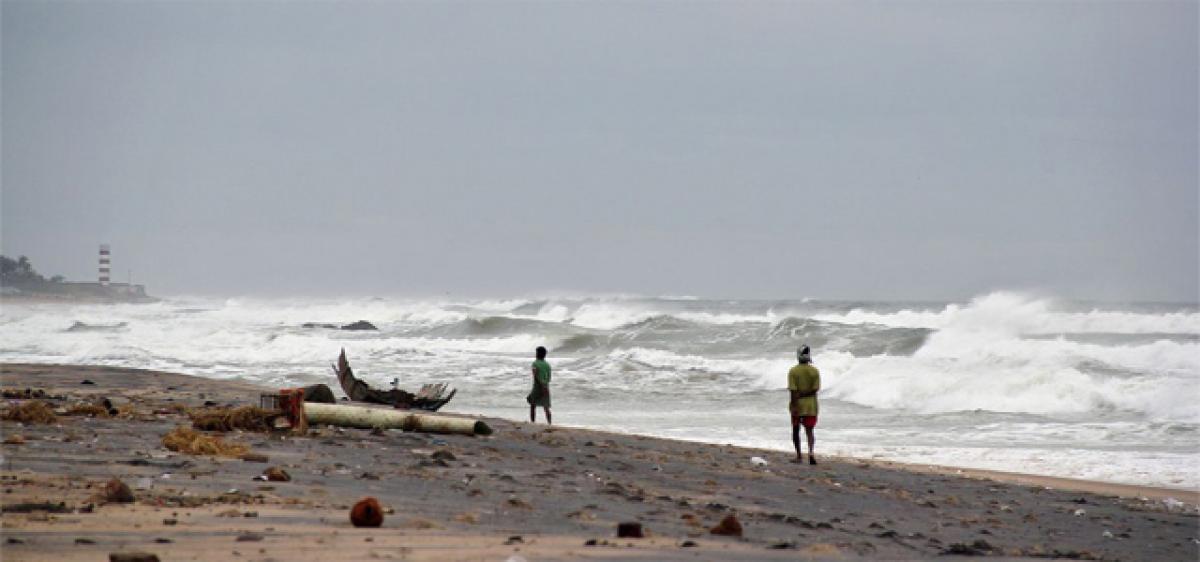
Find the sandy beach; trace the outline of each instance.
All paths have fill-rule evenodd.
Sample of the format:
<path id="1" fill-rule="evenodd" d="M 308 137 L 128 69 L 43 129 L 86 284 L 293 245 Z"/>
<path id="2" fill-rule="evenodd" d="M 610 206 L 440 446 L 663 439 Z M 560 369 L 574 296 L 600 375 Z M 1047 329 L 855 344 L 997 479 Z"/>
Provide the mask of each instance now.
<path id="1" fill-rule="evenodd" d="M 563 559 L 736 560 L 930 559 L 959 556 L 1117 560 L 1196 560 L 1200 552 L 1198 492 L 830 457 L 817 466 L 792 464 L 785 453 L 486 419 L 496 433 L 480 437 L 316 427 L 303 435 L 232 432 L 223 437 L 267 458 L 245 459 L 178 454 L 163 447 L 161 437 L 180 425 L 191 427 L 187 409 L 257 404 L 261 386 L 134 369 L 6 363 L 0 369 L 0 386 L 7 390 L 37 389 L 48 395 L 44 402 L 60 411 L 107 398 L 120 413 L 116 416 L 60 415 L 50 424 L 3 421 L 3 560 L 102 560 L 112 553 L 145 552 L 164 560 L 552 560 Z M 377 498 L 387 511 L 381 528 L 354 528 L 347 517 L 350 506 L 365 495 Z M 105 501 L 104 484 L 114 477 L 129 485 L 136 500 L 129 504 Z M 730 515 L 742 525 L 742 536 L 715 535 L 709 531 Z M 645 538 L 617 538 L 617 525 L 624 522 L 640 522 Z M 270 466 L 287 471 L 291 481 L 255 480 Z M 8 398 L 7 409 L 26 400 Z"/>

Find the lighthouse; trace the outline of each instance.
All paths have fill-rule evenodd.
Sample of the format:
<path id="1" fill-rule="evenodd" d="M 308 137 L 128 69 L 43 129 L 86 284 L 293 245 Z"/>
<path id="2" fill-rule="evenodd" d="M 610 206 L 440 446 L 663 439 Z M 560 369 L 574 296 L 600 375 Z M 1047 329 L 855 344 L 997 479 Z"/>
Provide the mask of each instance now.
<path id="1" fill-rule="evenodd" d="M 108 287 L 110 280 L 111 269 L 110 248 L 109 244 L 101 244 L 99 248 L 99 284 L 103 287 Z"/>

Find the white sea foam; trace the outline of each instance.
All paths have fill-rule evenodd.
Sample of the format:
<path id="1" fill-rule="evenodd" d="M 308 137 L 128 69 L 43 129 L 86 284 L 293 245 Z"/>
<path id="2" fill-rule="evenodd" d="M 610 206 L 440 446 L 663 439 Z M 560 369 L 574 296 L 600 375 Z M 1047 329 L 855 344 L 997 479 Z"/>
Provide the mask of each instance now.
<path id="1" fill-rule="evenodd" d="M 844 313 L 814 314 L 813 319 L 848 324 L 870 323 L 893 327 L 910 327 L 998 334 L 1122 333 L 1200 334 L 1200 313 L 1187 311 L 1149 314 L 1135 312 L 1094 310 L 1087 312 L 1066 312 L 1056 310 L 1054 300 L 1006 292 L 998 292 L 975 298 L 967 305 L 949 304 L 939 311 L 913 310 L 906 309 L 898 312 L 877 312 L 860 308 Z"/>

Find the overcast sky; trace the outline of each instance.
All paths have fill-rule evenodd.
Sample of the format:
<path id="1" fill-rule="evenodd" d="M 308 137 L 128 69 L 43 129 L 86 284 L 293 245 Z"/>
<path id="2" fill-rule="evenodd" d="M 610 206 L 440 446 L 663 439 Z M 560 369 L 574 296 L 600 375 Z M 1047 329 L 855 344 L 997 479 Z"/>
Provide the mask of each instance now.
<path id="1" fill-rule="evenodd" d="M 1198 297 L 1198 2 L 576 3 L 5 2 L 2 6 L 2 250 L 7 255 L 27 254 L 42 273 L 94 280 L 97 244 L 112 243 L 115 278 L 147 283 L 151 293 L 500 296 L 555 291 L 787 298 L 958 299 L 998 289 L 1038 290 L 1067 298 L 1196 301 Z"/>

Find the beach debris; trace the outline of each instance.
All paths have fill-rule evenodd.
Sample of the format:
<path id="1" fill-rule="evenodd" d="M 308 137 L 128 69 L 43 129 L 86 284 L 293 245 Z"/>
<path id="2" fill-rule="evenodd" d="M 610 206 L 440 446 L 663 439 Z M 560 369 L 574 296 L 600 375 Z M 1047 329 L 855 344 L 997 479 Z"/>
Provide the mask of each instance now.
<path id="1" fill-rule="evenodd" d="M 97 543 L 94 539 L 86 537 L 78 537 L 74 539 L 74 544 L 85 545 L 93 545 Z"/>
<path id="2" fill-rule="evenodd" d="M 327 425 L 365 429 L 379 428 L 432 433 L 471 435 L 490 435 L 493 431 L 484 421 L 474 419 L 423 414 L 387 409 L 348 405 L 336 405 L 313 403 L 303 403 L 302 413 L 308 426 Z"/>
<path id="3" fill-rule="evenodd" d="M 333 404 L 337 402 L 336 397 L 328 385 L 322 384 L 309 385 L 311 386 L 302 387 L 304 401 L 308 402 L 312 402 Z"/>
<path id="4" fill-rule="evenodd" d="M 717 525 L 710 529 L 710 533 L 715 535 L 732 536 L 740 537 L 743 536 L 743 528 L 740 522 L 735 515 L 731 514 L 723 518 Z"/>
<path id="5" fill-rule="evenodd" d="M 356 503 L 350 510 L 350 519 L 352 524 L 356 527 L 378 527 L 383 523 L 384 515 L 379 503 L 374 497 L 365 497 Z"/>
<path id="6" fill-rule="evenodd" d="M 193 428 L 198 430 L 227 432 L 235 429 L 247 431 L 267 432 L 272 430 L 274 419 L 283 414 L 276 411 L 268 410 L 254 406 L 245 406 L 236 408 L 215 408 L 194 410 L 189 413 Z"/>
<path id="7" fill-rule="evenodd" d="M 987 555 L 995 549 L 991 544 L 984 540 L 979 539 L 969 544 L 963 543 L 952 543 L 940 553 L 946 555 L 980 556 Z"/>
<path id="8" fill-rule="evenodd" d="M 226 443 L 221 438 L 204 434 L 183 426 L 177 426 L 175 429 L 163 436 L 162 441 L 163 446 L 172 451 L 195 455 L 221 456 L 234 458 L 238 458 L 247 453 L 248 449 L 245 445 Z"/>
<path id="9" fill-rule="evenodd" d="M 523 537 L 520 535 L 511 535 L 504 543 L 505 545 L 522 544 L 524 543 Z"/>
<path id="10" fill-rule="evenodd" d="M 243 454 L 240 458 L 245 462 L 265 463 L 269 462 L 269 457 L 263 454 L 251 452 Z"/>
<path id="11" fill-rule="evenodd" d="M 82 385 L 95 385 L 96 383 L 88 379 L 84 379 L 79 383 Z"/>
<path id="12" fill-rule="evenodd" d="M 375 331 L 379 330 L 376 326 L 369 322 L 364 320 L 360 320 L 355 322 L 341 326 L 340 330 L 357 331 L 362 331 L 364 330 Z"/>
<path id="13" fill-rule="evenodd" d="M 104 493 L 104 497 L 106 501 L 114 503 L 129 503 L 136 500 L 129 486 L 119 479 L 114 477 L 105 484 Z"/>
<path id="14" fill-rule="evenodd" d="M 769 462 L 763 458 L 758 456 L 754 456 L 750 458 L 750 462 L 757 467 L 763 467 L 768 466 Z"/>
<path id="15" fill-rule="evenodd" d="M 1169 497 L 1162 500 L 1166 508 L 1170 511 L 1178 510 L 1183 508 L 1187 505 L 1185 503 L 1173 497 Z"/>
<path id="16" fill-rule="evenodd" d="M 506 559 L 505 562 L 529 562 L 526 558 L 518 554 L 513 554 Z"/>
<path id="17" fill-rule="evenodd" d="M 1107 539 L 1114 539 L 1115 535 L 1109 530 L 1104 530 L 1102 534 L 1103 537 Z"/>
<path id="18" fill-rule="evenodd" d="M 685 540 L 679 544 L 679 547 L 684 548 L 689 548 L 696 547 L 699 545 L 695 541 L 689 540 Z"/>
<path id="19" fill-rule="evenodd" d="M 76 403 L 78 404 L 67 408 L 66 415 L 85 415 L 90 418 L 109 418 L 116 414 L 116 408 L 107 408 L 99 403 Z"/>
<path id="20" fill-rule="evenodd" d="M 268 481 L 279 482 L 286 482 L 291 481 L 291 477 L 289 473 L 278 467 L 270 467 L 263 471 L 263 476 L 265 476 Z"/>
<path id="21" fill-rule="evenodd" d="M 27 502 L 8 505 L 4 505 L 0 510 L 3 513 L 32 513 L 36 512 L 59 513 L 69 513 L 73 510 L 68 507 L 62 502 L 58 503 L 44 502 Z"/>
<path id="22" fill-rule="evenodd" d="M 1087 513 L 1085 509 L 1079 508 L 1081 509 L 1078 509 L 1074 510 L 1073 515 L 1077 517 L 1081 517 L 1085 515 Z"/>
<path id="23" fill-rule="evenodd" d="M 51 407 L 41 400 L 30 400 L 22 403 L 5 411 L 3 415 L 3 419 L 9 421 L 15 421 L 23 423 L 46 424 L 52 424 L 57 421 L 57 417 Z"/>
<path id="24" fill-rule="evenodd" d="M 7 388 L 0 391 L 0 396 L 6 399 L 62 399 L 62 396 L 51 396 L 41 389 L 36 389 L 26 388 L 22 390 L 18 389 Z"/>
<path id="25" fill-rule="evenodd" d="M 398 379 L 393 381 L 394 388 L 387 391 L 377 390 L 355 377 L 346 357 L 344 348 L 342 349 L 336 363 L 332 368 L 342 389 L 352 401 L 389 405 L 398 408 L 436 411 L 452 399 L 456 392 L 453 388 L 448 391 L 446 383 L 426 384 L 415 394 L 398 388 Z"/>
<path id="26" fill-rule="evenodd" d="M 26 439 L 21 435 L 17 434 L 15 435 L 9 435 L 4 439 L 3 444 L 12 445 L 21 445 L 26 443 Z"/>
<path id="27" fill-rule="evenodd" d="M 151 553 L 141 552 L 127 552 L 123 553 L 109 553 L 109 562 L 161 562 L 157 555 Z"/>
<path id="28" fill-rule="evenodd" d="M 617 527 L 617 538 L 644 538 L 644 534 L 642 524 L 638 522 L 620 522 Z"/>
<path id="29" fill-rule="evenodd" d="M 258 542 L 264 540 L 264 536 L 260 534 L 249 532 L 245 532 L 240 534 L 236 537 L 235 542 Z"/>

